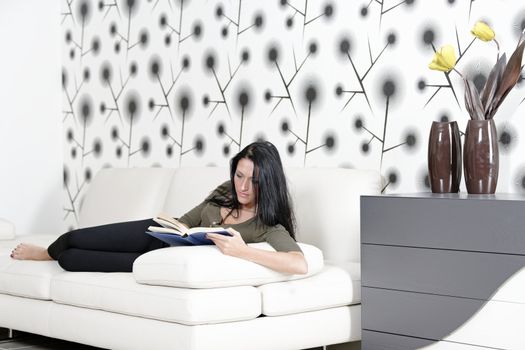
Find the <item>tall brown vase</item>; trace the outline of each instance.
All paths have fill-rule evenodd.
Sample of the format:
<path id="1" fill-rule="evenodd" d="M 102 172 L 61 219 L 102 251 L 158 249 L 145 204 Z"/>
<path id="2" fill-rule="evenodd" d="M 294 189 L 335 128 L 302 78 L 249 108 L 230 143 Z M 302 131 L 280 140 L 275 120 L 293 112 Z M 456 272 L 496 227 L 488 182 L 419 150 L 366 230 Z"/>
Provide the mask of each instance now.
<path id="1" fill-rule="evenodd" d="M 462 163 L 461 142 L 458 124 L 454 121 L 452 122 L 433 122 L 431 128 L 429 139 L 428 152 L 428 165 L 430 185 L 433 193 L 458 193 L 460 184 L 462 169 Z"/>
<path id="2" fill-rule="evenodd" d="M 488 120 L 468 120 L 465 136 L 464 157 L 464 163 L 465 181 L 468 193 L 473 194 L 491 194 L 495 193 L 497 184 L 499 169 L 499 155 L 497 133 L 496 127 L 492 118 Z"/>

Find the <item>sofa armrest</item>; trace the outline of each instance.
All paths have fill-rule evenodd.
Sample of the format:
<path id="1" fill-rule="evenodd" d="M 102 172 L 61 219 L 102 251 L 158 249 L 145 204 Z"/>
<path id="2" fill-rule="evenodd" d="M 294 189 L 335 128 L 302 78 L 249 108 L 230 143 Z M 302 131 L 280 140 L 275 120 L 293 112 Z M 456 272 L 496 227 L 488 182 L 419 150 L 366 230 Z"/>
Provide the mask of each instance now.
<path id="1" fill-rule="evenodd" d="M 0 218 L 0 240 L 7 240 L 14 239 L 16 235 L 15 234 L 15 225 L 12 223 L 4 219 Z"/>

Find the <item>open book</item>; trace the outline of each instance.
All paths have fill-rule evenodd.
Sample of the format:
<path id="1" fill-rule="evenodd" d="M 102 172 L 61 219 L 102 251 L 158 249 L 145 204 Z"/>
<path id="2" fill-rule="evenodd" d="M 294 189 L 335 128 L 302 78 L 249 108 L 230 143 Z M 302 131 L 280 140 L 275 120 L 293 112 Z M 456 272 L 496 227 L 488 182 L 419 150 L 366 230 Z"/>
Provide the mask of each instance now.
<path id="1" fill-rule="evenodd" d="M 216 233 L 231 236 L 230 232 L 221 227 L 198 227 L 188 228 L 177 220 L 163 213 L 152 219 L 161 226 L 149 226 L 147 233 L 173 246 L 184 245 L 210 245 L 214 242 L 205 237 L 207 233 Z"/>

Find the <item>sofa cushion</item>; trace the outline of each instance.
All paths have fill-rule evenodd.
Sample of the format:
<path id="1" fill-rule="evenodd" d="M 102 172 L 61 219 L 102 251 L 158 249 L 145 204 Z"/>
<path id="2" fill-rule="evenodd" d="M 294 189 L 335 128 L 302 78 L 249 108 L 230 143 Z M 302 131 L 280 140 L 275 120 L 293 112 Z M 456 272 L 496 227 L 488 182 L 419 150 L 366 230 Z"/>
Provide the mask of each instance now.
<path id="1" fill-rule="evenodd" d="M 323 268 L 323 256 L 321 251 L 313 246 L 299 243 L 308 264 L 308 273 L 304 275 L 288 275 L 280 273 L 255 263 L 238 258 L 222 254 L 216 246 L 205 246 L 173 247 L 151 251 L 139 257 L 135 262 L 133 268 L 133 275 L 138 283 L 154 285 L 193 288 L 209 288 L 248 285 L 246 286 L 257 286 L 267 283 L 294 280 L 314 275 Z M 253 243 L 249 246 L 267 250 L 275 251 L 268 243 Z"/>
<path id="2" fill-rule="evenodd" d="M 12 259 L 9 254 L 19 243 L 24 242 L 46 247 L 58 237 L 55 235 L 36 235 L 30 235 L 18 236 L 13 240 L 0 241 L 0 293 L 45 300 L 50 300 L 50 281 L 53 276 L 64 271 L 56 261 L 24 261 Z"/>
<path id="3" fill-rule="evenodd" d="M 199 290 L 145 285 L 137 284 L 130 273 L 100 273 L 77 272 L 60 274 L 53 279 L 51 285 L 51 294 L 53 301 L 64 304 L 136 316 L 189 325 L 226 322 L 253 319 L 260 315 L 261 311 L 260 292 L 254 287 L 246 286 L 225 288 L 203 289 Z"/>
<path id="4" fill-rule="evenodd" d="M 56 261 L 22 261 L 12 259 L 6 251 L 0 255 L 0 293 L 45 300 L 50 300 L 50 282 L 53 276 L 64 271 Z"/>
<path id="5" fill-rule="evenodd" d="M 323 309 L 360 303 L 360 289 L 361 285 L 360 276 L 360 263 L 354 263 L 350 271 L 334 266 L 326 265 L 321 272 L 316 275 L 306 279 L 284 282 L 266 284 L 258 287 L 261 293 L 262 303 L 262 314 L 269 316 L 276 316 Z"/>

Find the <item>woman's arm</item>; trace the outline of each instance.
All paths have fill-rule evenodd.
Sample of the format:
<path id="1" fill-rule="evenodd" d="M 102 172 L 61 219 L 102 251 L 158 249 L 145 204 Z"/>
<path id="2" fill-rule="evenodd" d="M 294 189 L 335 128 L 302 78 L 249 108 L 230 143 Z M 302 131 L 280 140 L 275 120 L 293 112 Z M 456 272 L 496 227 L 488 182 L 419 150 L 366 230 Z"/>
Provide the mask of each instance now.
<path id="1" fill-rule="evenodd" d="M 231 237 L 218 234 L 208 233 L 207 237 L 213 241 L 224 254 L 241 258 L 264 266 L 279 272 L 293 274 L 306 274 L 308 271 L 308 266 L 303 254 L 300 252 L 282 252 L 268 251 L 254 248 L 247 245 L 243 240 L 239 232 L 231 228 L 227 229 L 232 233 Z"/>

